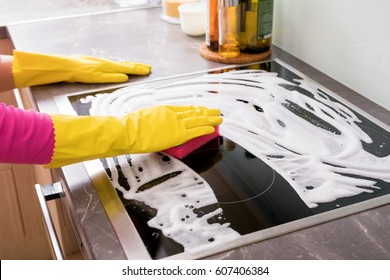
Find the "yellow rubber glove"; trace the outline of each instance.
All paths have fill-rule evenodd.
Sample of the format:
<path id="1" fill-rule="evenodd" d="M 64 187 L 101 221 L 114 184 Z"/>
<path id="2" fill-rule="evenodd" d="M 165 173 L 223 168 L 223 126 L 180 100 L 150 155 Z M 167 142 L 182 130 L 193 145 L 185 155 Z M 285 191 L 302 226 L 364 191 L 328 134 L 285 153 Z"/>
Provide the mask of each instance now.
<path id="1" fill-rule="evenodd" d="M 185 143 L 193 138 L 214 132 L 214 127 L 219 125 L 222 121 L 219 110 L 201 107 L 185 106 L 168 106 L 163 105 L 141 109 L 133 112 L 121 118 L 96 116 L 78 116 L 52 115 L 55 132 L 55 145 L 53 159 L 46 167 L 54 168 L 82 161 L 113 156 L 121 154 L 155 152 Z"/>
<path id="2" fill-rule="evenodd" d="M 42 54 L 36 53 L 23 52 L 15 50 L 13 54 L 14 59 L 13 64 L 13 74 L 16 88 L 60 82 L 104 83 L 109 83 L 124 82 L 128 80 L 128 74 L 139 75 L 146 75 L 150 73 L 151 69 L 150 65 L 140 63 L 122 62 L 115 62 L 110 60 L 88 56 L 77 55 L 71 56 Z"/>

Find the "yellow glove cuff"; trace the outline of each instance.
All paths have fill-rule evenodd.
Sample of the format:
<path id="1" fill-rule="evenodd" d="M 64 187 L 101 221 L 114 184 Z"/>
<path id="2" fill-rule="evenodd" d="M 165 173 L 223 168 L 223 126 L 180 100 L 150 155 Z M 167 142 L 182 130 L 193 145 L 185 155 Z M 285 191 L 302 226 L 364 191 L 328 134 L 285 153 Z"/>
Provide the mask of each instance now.
<path id="1" fill-rule="evenodd" d="M 111 117 L 81 116 L 83 117 L 60 115 L 51 115 L 54 126 L 55 140 L 55 147 L 53 156 L 51 161 L 46 167 L 53 168 L 60 167 L 66 165 L 88 160 L 113 156 L 121 154 L 127 153 L 131 144 L 124 120 L 119 118 Z"/>

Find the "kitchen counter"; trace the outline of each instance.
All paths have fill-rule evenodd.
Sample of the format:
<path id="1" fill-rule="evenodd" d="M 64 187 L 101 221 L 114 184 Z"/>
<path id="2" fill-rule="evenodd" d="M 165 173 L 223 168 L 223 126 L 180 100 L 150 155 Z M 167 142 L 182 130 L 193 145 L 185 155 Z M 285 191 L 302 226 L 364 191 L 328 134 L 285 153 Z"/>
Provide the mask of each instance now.
<path id="1" fill-rule="evenodd" d="M 116 60 L 127 60 L 148 63 L 153 66 L 153 72 L 148 77 L 130 77 L 128 84 L 140 81 L 147 81 L 224 67 L 225 65 L 209 61 L 200 56 L 199 47 L 204 40 L 204 37 L 190 37 L 181 32 L 180 26 L 166 23 L 160 19 L 161 7 L 144 9 L 110 12 L 68 17 L 47 21 L 35 20 L 29 23 L 7 24 L 8 32 L 16 49 L 27 51 L 60 54 L 83 54 L 104 57 Z M 390 259 L 390 204 L 314 226 L 296 231 L 212 256 L 206 259 Z M 52 171 L 54 176 L 63 182 L 67 206 L 80 238 L 85 256 L 94 259 L 124 259 L 126 256 L 86 170 L 82 163 Z M 277 47 L 272 46 L 272 58 L 278 58 L 295 68 L 363 110 L 390 126 L 389 112 Z M 37 108 L 42 112 L 58 113 L 59 109 L 54 100 L 55 96 L 83 91 L 108 88 L 113 85 L 92 85 L 60 83 L 52 85 L 31 87 L 31 92 Z"/>
<path id="2" fill-rule="evenodd" d="M 105 0 L 91 1 L 69 0 L 63 0 L 59 1 L 53 0 L 35 0 L 37 1 L 22 0 L 12 1 L 0 0 L 1 13 L 0 14 L 0 26 L 3 26 L 11 24 L 24 24 L 30 22 L 57 20 L 63 18 L 69 18 L 97 14 L 101 14 L 131 10 L 151 6 L 156 6 L 162 2 L 159 0 Z"/>

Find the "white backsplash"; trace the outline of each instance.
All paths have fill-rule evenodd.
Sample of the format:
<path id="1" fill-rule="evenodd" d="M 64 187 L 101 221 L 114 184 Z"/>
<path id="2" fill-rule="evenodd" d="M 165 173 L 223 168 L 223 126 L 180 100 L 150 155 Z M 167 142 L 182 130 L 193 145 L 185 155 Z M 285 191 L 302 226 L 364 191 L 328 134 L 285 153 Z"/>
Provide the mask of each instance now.
<path id="1" fill-rule="evenodd" d="M 390 9 L 390 0 L 375 0 L 371 1 L 359 0 L 275 0 L 274 7 L 274 16 L 273 43 L 288 52 L 328 75 L 343 84 L 387 109 L 390 110 L 390 18 L 387 13 Z"/>

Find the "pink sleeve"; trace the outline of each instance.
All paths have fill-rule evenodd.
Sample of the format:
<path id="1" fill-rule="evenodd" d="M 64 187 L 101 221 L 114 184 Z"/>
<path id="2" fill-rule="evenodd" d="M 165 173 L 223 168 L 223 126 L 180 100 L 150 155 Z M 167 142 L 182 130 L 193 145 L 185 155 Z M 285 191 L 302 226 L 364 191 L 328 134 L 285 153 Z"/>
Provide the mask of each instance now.
<path id="1" fill-rule="evenodd" d="M 0 103 L 0 163 L 7 163 L 34 164 L 46 164 L 50 162 L 54 151 L 54 129 L 52 121 L 49 115 L 31 110 L 23 110 Z"/>

